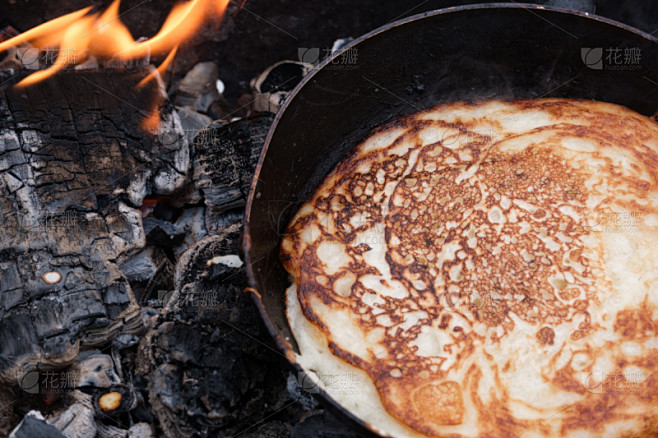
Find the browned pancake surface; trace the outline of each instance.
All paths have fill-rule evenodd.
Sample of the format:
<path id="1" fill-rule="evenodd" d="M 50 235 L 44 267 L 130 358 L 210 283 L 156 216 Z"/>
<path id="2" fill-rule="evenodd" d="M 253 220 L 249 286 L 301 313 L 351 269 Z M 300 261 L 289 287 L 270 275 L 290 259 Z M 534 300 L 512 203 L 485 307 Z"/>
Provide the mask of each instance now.
<path id="1" fill-rule="evenodd" d="M 658 260 L 658 126 L 649 119 L 618 106 L 596 102 L 552 99 L 534 101 L 451 103 L 400 120 L 375 132 L 337 167 L 295 217 L 282 244 L 282 262 L 294 278 L 302 313 L 322 331 L 333 354 L 370 375 L 388 414 L 425 435 L 484 436 L 565 436 L 585 430 L 593 436 L 634 436 L 656 431 L 658 376 L 654 371 L 658 361 L 658 279 L 655 273 Z"/>

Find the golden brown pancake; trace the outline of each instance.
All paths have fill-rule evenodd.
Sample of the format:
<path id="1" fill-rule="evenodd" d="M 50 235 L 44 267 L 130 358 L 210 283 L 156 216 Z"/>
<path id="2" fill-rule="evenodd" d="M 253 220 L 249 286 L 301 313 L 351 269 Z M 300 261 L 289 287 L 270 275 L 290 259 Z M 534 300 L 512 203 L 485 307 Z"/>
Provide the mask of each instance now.
<path id="1" fill-rule="evenodd" d="M 658 436 L 658 123 L 623 107 L 600 102 L 560 99 L 450 103 L 406 117 L 375 131 L 338 165 L 292 220 L 281 246 L 281 260 L 294 281 L 288 292 L 288 318 L 301 352 L 297 359 L 307 371 L 315 373 L 330 395 L 380 433 L 403 436 L 498 437 L 602 437 Z"/>

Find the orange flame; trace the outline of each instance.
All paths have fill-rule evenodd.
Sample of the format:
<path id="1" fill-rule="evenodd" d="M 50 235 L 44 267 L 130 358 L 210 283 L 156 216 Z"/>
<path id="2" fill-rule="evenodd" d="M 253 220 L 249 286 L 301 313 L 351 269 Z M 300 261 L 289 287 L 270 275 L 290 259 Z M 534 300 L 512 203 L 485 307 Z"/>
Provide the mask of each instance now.
<path id="1" fill-rule="evenodd" d="M 6 41 L 0 44 L 0 52 L 7 50 L 9 48 L 27 41 L 32 41 L 43 36 L 60 31 L 70 25 L 88 12 L 92 8 L 90 7 L 59 17 L 32 29 Z"/>
<path id="2" fill-rule="evenodd" d="M 192 0 L 186 3 L 180 3 L 174 6 L 156 35 L 144 41 L 135 41 L 128 29 L 120 20 L 119 7 L 120 0 L 115 0 L 104 12 L 91 13 L 91 6 L 51 20 L 0 44 L 0 53 L 12 47 L 28 42 L 39 50 L 58 49 L 57 57 L 50 68 L 30 74 L 16 85 L 22 87 L 34 84 L 53 75 L 67 66 L 82 62 L 93 56 L 102 60 L 117 58 L 125 61 L 146 56 L 167 56 L 160 66 L 141 81 L 138 86 L 143 86 L 158 74 L 162 76 L 173 60 L 179 45 L 192 37 L 202 24 L 210 18 L 222 18 L 230 0 Z M 156 130 L 160 122 L 160 115 L 157 104 L 145 117 L 141 128 L 152 132 Z"/>
<path id="3" fill-rule="evenodd" d="M 175 5 L 156 35 L 144 41 L 135 41 L 128 29 L 121 21 L 119 11 L 120 0 L 115 0 L 104 12 L 90 13 L 91 6 L 49 21 L 13 38 L 0 43 L 0 53 L 11 47 L 27 42 L 41 50 L 50 49 L 58 49 L 58 54 L 51 67 L 31 74 L 19 82 L 16 86 L 27 86 L 46 79 L 67 66 L 82 62 L 92 56 L 102 60 L 108 60 L 116 57 L 122 60 L 128 60 L 152 55 L 159 56 L 169 54 L 157 70 L 161 76 L 173 61 L 178 45 L 191 38 L 205 21 L 214 17 L 221 18 L 225 12 L 230 0 L 193 0 Z M 159 119 L 159 114 L 149 114 L 144 123 L 145 127 L 152 128 Z M 156 73 L 152 72 L 139 85 L 148 82 Z"/>
<path id="4" fill-rule="evenodd" d="M 175 5 L 157 34 L 151 38 L 140 42 L 135 41 L 129 31 L 120 20 L 119 10 L 120 0 L 115 0 L 104 12 L 89 14 L 90 7 L 68 14 L 45 23 L 0 44 L 0 52 L 27 41 L 39 49 L 59 49 L 58 56 L 50 68 L 35 73 L 22 80 L 18 85 L 23 87 L 45 79 L 67 66 L 81 62 L 92 56 L 102 59 L 109 59 L 115 57 L 126 60 L 152 55 L 159 56 L 170 53 L 182 42 L 191 38 L 203 22 L 213 16 L 222 17 L 230 0 L 195 0 Z"/>
<path id="5" fill-rule="evenodd" d="M 143 86 L 157 75 L 163 76 L 168 67 L 173 61 L 178 48 L 176 45 L 167 56 L 158 68 L 152 72 L 142 80 L 140 82 L 138 85 L 139 87 Z"/>

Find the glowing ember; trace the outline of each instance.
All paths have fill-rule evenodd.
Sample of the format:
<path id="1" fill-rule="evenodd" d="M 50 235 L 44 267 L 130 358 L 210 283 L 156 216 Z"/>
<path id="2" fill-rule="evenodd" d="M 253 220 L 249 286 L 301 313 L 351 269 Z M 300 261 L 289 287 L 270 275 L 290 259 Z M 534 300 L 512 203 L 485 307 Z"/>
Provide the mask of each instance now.
<path id="1" fill-rule="evenodd" d="M 41 278 L 48 284 L 55 284 L 61 281 L 62 277 L 62 276 L 59 272 L 53 271 L 52 272 L 48 272 L 43 274 Z"/>
<path id="2" fill-rule="evenodd" d="M 110 392 L 101 396 L 98 401 L 99 406 L 103 411 L 107 412 L 115 410 L 120 406 L 122 399 L 122 395 L 118 392 Z"/>
<path id="3" fill-rule="evenodd" d="M 154 134 L 156 134 L 160 125 L 160 117 L 159 106 L 161 102 L 156 102 L 153 107 L 149 112 L 144 118 L 140 124 L 141 128 L 145 131 Z"/>
<path id="4" fill-rule="evenodd" d="M 20 82 L 18 86 L 26 86 L 45 79 L 68 65 L 80 63 L 93 56 L 99 59 L 110 59 L 115 57 L 126 60 L 153 55 L 158 56 L 169 55 L 163 64 L 162 71 L 172 62 L 175 51 L 179 44 L 191 38 L 206 20 L 216 17 L 222 17 L 230 0 L 195 0 L 175 5 L 158 33 L 151 38 L 140 42 L 135 41 L 119 17 L 119 8 L 120 0 L 115 0 L 105 12 L 89 13 L 91 7 L 68 14 L 45 23 L 0 44 L 0 52 L 27 41 L 41 50 L 50 49 L 58 49 L 58 57 L 50 68 L 31 74 Z"/>

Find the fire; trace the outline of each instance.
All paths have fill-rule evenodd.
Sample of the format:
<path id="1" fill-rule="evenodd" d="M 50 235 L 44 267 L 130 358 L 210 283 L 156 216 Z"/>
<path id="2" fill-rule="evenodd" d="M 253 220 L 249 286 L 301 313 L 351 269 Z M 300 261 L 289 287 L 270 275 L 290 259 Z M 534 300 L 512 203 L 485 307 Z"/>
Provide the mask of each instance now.
<path id="1" fill-rule="evenodd" d="M 178 48 L 176 45 L 167 56 L 158 68 L 152 72 L 139 83 L 138 86 L 142 86 L 155 77 L 156 73 L 163 76 L 168 67 L 173 61 Z"/>
<path id="2" fill-rule="evenodd" d="M 90 14 L 91 6 L 49 21 L 6 41 L 0 43 L 0 52 L 17 45 L 28 42 L 40 50 L 58 50 L 57 57 L 49 68 L 31 74 L 18 83 L 17 86 L 28 86 L 43 80 L 69 65 L 81 63 L 93 56 L 100 60 L 110 60 L 116 58 L 125 61 L 150 56 L 158 57 L 167 55 L 163 63 L 158 67 L 157 72 L 161 75 L 173 61 L 177 49 L 182 42 L 189 40 L 206 20 L 222 18 L 230 0 L 194 0 L 174 6 L 157 34 L 145 41 L 136 41 L 120 19 L 119 8 L 120 0 L 116 0 L 104 11 Z M 152 114 L 147 117 L 146 124 L 152 127 L 156 117 Z M 154 71 L 139 84 L 144 83 L 153 78 Z"/>
<path id="3" fill-rule="evenodd" d="M 122 397 L 121 393 L 114 391 L 116 392 L 111 392 L 104 394 L 99 398 L 98 403 L 100 408 L 104 411 L 112 411 L 117 409 L 121 406 Z"/>

